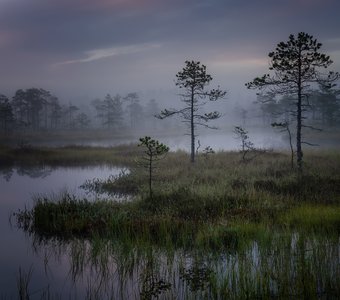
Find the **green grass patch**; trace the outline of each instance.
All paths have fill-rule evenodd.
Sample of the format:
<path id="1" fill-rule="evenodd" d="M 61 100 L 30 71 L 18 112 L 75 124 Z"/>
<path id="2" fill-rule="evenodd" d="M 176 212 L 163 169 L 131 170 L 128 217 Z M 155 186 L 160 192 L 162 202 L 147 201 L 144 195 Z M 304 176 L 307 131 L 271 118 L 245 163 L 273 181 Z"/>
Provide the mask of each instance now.
<path id="1" fill-rule="evenodd" d="M 166 244 L 172 241 L 174 245 L 199 243 L 216 245 L 216 241 L 229 241 L 235 233 L 238 238 L 252 237 L 250 227 L 263 234 L 263 229 L 272 227 L 293 229 L 308 228 L 326 228 L 330 231 L 339 232 L 340 182 L 340 157 L 337 152 L 306 152 L 306 162 L 303 176 L 290 168 L 289 155 L 282 153 L 268 152 L 247 163 L 241 163 L 241 154 L 236 152 L 219 152 L 207 158 L 198 154 L 196 164 L 190 163 L 188 154 L 181 151 L 169 153 L 165 159 L 160 161 L 153 180 L 153 197 L 149 198 L 146 170 L 137 166 L 136 161 L 140 154 L 140 148 L 132 145 L 112 148 L 68 147 L 53 149 L 2 149 L 1 155 L 21 154 L 15 159 L 24 161 L 35 160 L 46 163 L 74 164 L 100 163 L 132 166 L 129 171 L 103 181 L 95 179 L 84 184 L 85 188 L 98 192 L 105 191 L 132 195 L 131 202 L 95 201 L 79 200 L 67 195 L 55 202 L 48 199 L 40 199 L 32 209 L 17 214 L 19 220 L 30 220 L 27 224 L 23 223 L 22 227 L 44 234 L 87 236 L 97 234 L 112 236 L 128 236 L 132 239 L 147 239 Z"/>
<path id="2" fill-rule="evenodd" d="M 305 153 L 304 174 L 300 174 L 290 168 L 288 154 L 271 152 L 266 153 L 247 163 L 242 163 L 240 154 L 236 152 L 219 152 L 206 158 L 198 154 L 196 164 L 190 164 L 188 154 L 180 151 L 168 154 L 155 171 L 153 197 L 149 197 L 146 171 L 136 166 L 138 151 L 135 146 L 104 149 L 71 147 L 58 149 L 40 149 L 17 157 L 24 161 L 40 155 L 40 161 L 51 162 L 56 152 L 60 155 L 55 163 L 67 164 L 72 161 L 81 164 L 93 163 L 91 155 L 97 163 L 113 163 L 117 161 L 129 167 L 129 171 L 102 181 L 96 179 L 85 184 L 86 188 L 98 192 L 131 193 L 131 201 L 121 202 L 109 201 L 90 201 L 65 194 L 58 199 L 39 198 L 31 209 L 26 209 L 16 213 L 18 224 L 26 231 L 33 235 L 35 243 L 71 245 L 72 269 L 82 279 L 84 266 L 90 266 L 102 271 L 103 280 L 108 279 L 111 284 L 112 276 L 108 276 L 108 268 L 114 260 L 118 267 L 113 270 L 128 281 L 131 274 L 139 274 L 136 294 L 147 298 L 160 292 L 160 297 L 173 299 L 180 289 L 183 299 L 300 299 L 337 299 L 340 293 L 338 279 L 340 275 L 339 259 L 340 207 L 340 155 L 334 151 Z M 11 149 L 6 149 L 8 155 L 12 155 Z"/>
<path id="3" fill-rule="evenodd" d="M 328 232 L 334 232 L 338 234 L 340 233 L 340 206 L 329 205 L 329 206 L 322 205 L 318 205 L 304 204 L 304 205 L 292 208 L 285 213 L 280 217 L 280 222 L 286 226 L 290 228 L 307 231 Z"/>

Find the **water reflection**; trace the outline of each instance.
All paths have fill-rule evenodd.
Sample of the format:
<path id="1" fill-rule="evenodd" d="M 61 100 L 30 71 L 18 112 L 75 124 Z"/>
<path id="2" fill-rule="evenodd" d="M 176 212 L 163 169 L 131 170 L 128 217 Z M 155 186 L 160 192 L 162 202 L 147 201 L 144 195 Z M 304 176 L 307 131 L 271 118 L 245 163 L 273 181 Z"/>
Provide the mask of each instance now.
<path id="1" fill-rule="evenodd" d="M 55 277 L 56 264 L 62 265 L 67 276 L 65 280 L 62 297 L 78 297 L 84 299 L 159 299 L 217 299 L 270 298 L 274 297 L 293 298 L 309 294 L 313 298 L 321 297 L 328 298 L 336 297 L 339 293 L 338 279 L 340 275 L 339 240 L 315 236 L 308 237 L 295 233 L 288 236 L 277 234 L 265 242 L 251 241 L 244 247 L 230 253 L 227 248 L 219 252 L 212 252 L 208 249 L 171 249 L 149 244 L 130 244 L 123 241 L 99 238 L 90 240 L 80 239 L 67 240 L 47 239 L 33 239 L 34 254 L 45 260 L 45 268 L 51 293 L 58 291 L 58 283 L 52 282 Z"/>
<path id="2" fill-rule="evenodd" d="M 299 298 L 337 298 L 340 294 L 340 244 L 339 237 L 330 234 L 325 236 L 277 232 L 273 230 L 270 236 L 257 241 L 251 240 L 231 242 L 216 241 L 216 247 L 203 246 L 196 249 L 176 248 L 168 238 L 164 244 L 157 244 L 157 239 L 151 241 L 140 238 L 132 242 L 130 237 L 117 234 L 115 238 L 94 236 L 90 239 L 80 238 L 65 239 L 53 237 L 47 238 L 36 234 L 9 228 L 7 214 L 32 202 L 31 193 L 45 193 L 49 191 L 57 191 L 64 186 L 68 188 L 77 187 L 86 181 L 95 178 L 107 178 L 115 172 L 119 175 L 120 169 L 98 168 L 47 168 L 51 173 L 41 177 L 31 176 L 14 168 L 11 180 L 0 179 L 1 194 L 0 231 L 6 246 L 0 248 L 0 263 L 1 267 L 0 286 L 0 298 L 9 299 L 18 294 L 17 282 L 25 295 L 39 299 L 154 299 L 158 297 L 162 299 L 186 299 Z M 41 169 L 33 170 L 33 174 L 44 174 Z"/>
<path id="3" fill-rule="evenodd" d="M 67 192 L 79 197 L 88 197 L 92 198 L 98 196 L 108 196 L 109 194 L 102 191 L 93 190 L 91 191 L 82 189 L 81 187 L 84 183 L 95 180 L 100 181 L 104 181 L 121 174 L 121 168 L 116 168 L 103 166 L 99 167 L 60 167 L 40 165 L 9 165 L 0 167 L 0 175 L 8 184 L 0 180 L 0 187 L 3 191 L 2 198 L 9 197 L 13 199 L 13 196 L 26 199 L 35 195 L 54 195 L 60 192 Z"/>
<path id="4" fill-rule="evenodd" d="M 27 176 L 31 178 L 44 178 L 50 175 L 56 169 L 55 167 L 37 166 L 36 165 L 34 166 L 26 167 L 22 166 L 18 167 L 17 170 L 17 174 L 21 176 Z"/>
<path id="5" fill-rule="evenodd" d="M 120 174 L 120 168 L 104 166 L 90 167 L 57 167 L 41 166 L 32 168 L 31 166 L 17 166 L 10 164 L 1 162 L 0 173 L 0 235 L 3 241 L 3 245 L 0 249 L 0 299 L 11 299 L 18 293 L 17 280 L 19 277 L 19 267 L 22 275 L 28 274 L 32 265 L 32 274 L 30 284 L 30 289 L 36 291 L 44 289 L 48 286 L 49 281 L 45 281 L 45 263 L 48 258 L 42 257 L 37 257 L 31 246 L 32 242 L 32 237 L 28 236 L 19 229 L 9 223 L 10 216 L 15 212 L 26 207 L 32 207 L 36 196 L 56 197 L 65 191 L 80 198 L 95 199 L 102 196 L 96 193 L 86 194 L 84 190 L 79 188 L 86 180 L 90 180 L 97 178 L 104 180 L 111 176 Z M 66 280 L 64 276 L 66 267 L 62 262 L 53 266 L 47 264 L 50 270 L 48 279 L 52 281 L 54 286 L 56 286 L 63 290 L 63 282 Z M 112 196 L 106 195 L 102 197 L 112 198 Z"/>
<path id="6" fill-rule="evenodd" d="M 14 171 L 12 167 L 5 167 L 1 169 L 0 170 L 0 174 L 2 174 L 3 178 L 7 181 L 9 181 L 10 180 L 12 176 Z"/>
<path id="7" fill-rule="evenodd" d="M 0 169 L 0 173 L 2 176 L 6 181 L 10 181 L 10 180 L 15 172 L 19 175 L 22 176 L 27 176 L 31 178 L 45 178 L 45 177 L 50 175 L 56 168 L 57 167 L 35 165 L 25 166 L 24 165 L 16 166 L 13 164 L 8 164 L 6 165 L 1 165 Z"/>

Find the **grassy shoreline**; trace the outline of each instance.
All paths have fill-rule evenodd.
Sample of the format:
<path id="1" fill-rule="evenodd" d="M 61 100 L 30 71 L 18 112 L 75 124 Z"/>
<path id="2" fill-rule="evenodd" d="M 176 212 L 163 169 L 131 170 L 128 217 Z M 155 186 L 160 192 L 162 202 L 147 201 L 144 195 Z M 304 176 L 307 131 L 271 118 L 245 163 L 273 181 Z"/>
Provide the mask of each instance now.
<path id="1" fill-rule="evenodd" d="M 164 239 L 176 242 L 185 240 L 196 241 L 207 239 L 224 240 L 223 236 L 235 231 L 242 236 L 253 227 L 253 231 L 270 230 L 273 226 L 277 228 L 340 232 L 340 155 L 335 151 L 319 152 L 310 152 L 305 155 L 305 170 L 302 176 L 290 168 L 288 154 L 276 152 L 266 153 L 247 163 L 241 163 L 241 154 L 234 152 L 219 152 L 207 158 L 200 154 L 195 164 L 189 163 L 188 154 L 180 151 L 171 153 L 159 164 L 154 181 L 154 197 L 150 199 L 147 192 L 147 176 L 144 170 L 136 167 L 136 161 L 142 150 L 134 145 L 111 148 L 73 147 L 33 149 L 1 149 L 0 159 L 5 155 L 13 156 L 16 162 L 32 162 L 46 164 L 82 164 L 100 164 L 123 165 L 131 168 L 129 172 L 102 182 L 97 180 L 87 183 L 87 188 L 108 191 L 114 193 L 125 192 L 133 194 L 133 201 L 121 203 L 106 201 L 91 202 L 84 199 L 76 199 L 69 195 L 63 195 L 57 203 L 47 199 L 39 199 L 33 208 L 17 214 L 18 219 L 24 220 L 21 226 L 32 232 L 38 232 L 43 235 L 71 236 L 118 235 L 154 240 Z"/>
<path id="2" fill-rule="evenodd" d="M 132 144 L 130 145 L 123 145 L 112 147 L 99 147 L 79 146 L 73 145 L 61 147 L 36 147 L 30 146 L 12 147 L 0 145 L 0 165 L 16 165 L 20 164 L 27 165 L 39 165 L 62 166 L 84 166 L 103 165 L 105 164 L 115 166 L 130 166 L 134 164 L 134 158 L 141 154 L 141 150 L 136 145 Z"/>
<path id="3" fill-rule="evenodd" d="M 95 269 L 100 282 L 93 297 L 104 298 L 97 295 L 109 295 L 113 298 L 129 299 L 130 295 L 124 295 L 125 284 L 132 283 L 136 298 L 155 299 L 159 295 L 165 299 L 269 299 L 276 298 L 337 299 L 340 294 L 339 278 L 340 192 L 340 154 L 335 151 L 314 151 L 305 154 L 304 174 L 300 175 L 290 168 L 289 153 L 268 152 L 246 163 L 241 162 L 241 154 L 236 152 L 220 152 L 206 157 L 200 154 L 195 164 L 190 164 L 188 154 L 184 152 L 169 153 L 159 164 L 154 181 L 153 198 L 148 197 L 146 170 L 137 167 L 136 160 L 142 150 L 134 145 L 111 148 L 70 147 L 57 149 L 33 149 L 13 157 L 15 164 L 31 162 L 35 163 L 63 165 L 114 164 L 128 167 L 129 171 L 103 181 L 95 180 L 87 182 L 86 188 L 105 191 L 131 193 L 132 201 L 119 202 L 110 200 L 90 201 L 66 194 L 60 195 L 60 199 L 39 198 L 31 209 L 24 209 L 15 213 L 18 226 L 33 237 L 34 248 L 63 255 L 70 253 L 70 271 L 75 279 L 83 277 L 85 268 Z M 118 271 L 121 282 L 112 290 L 111 282 Z"/>

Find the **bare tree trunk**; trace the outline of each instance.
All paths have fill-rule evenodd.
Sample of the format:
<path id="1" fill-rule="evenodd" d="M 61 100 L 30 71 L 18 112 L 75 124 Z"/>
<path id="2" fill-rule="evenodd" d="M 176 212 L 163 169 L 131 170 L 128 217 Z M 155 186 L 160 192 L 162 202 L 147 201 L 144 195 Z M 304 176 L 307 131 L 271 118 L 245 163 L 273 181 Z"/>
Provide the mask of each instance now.
<path id="1" fill-rule="evenodd" d="M 152 154 L 151 154 L 149 162 L 149 191 L 150 199 L 152 199 L 152 158 L 153 160 Z"/>
<path id="2" fill-rule="evenodd" d="M 302 164 L 303 154 L 301 144 L 301 139 L 302 119 L 302 93 L 301 72 L 301 49 L 300 47 L 299 52 L 300 52 L 298 64 L 299 71 L 298 76 L 298 91 L 297 112 L 297 163 L 298 169 L 301 173 L 302 169 Z"/>
<path id="3" fill-rule="evenodd" d="M 191 92 L 191 121 L 190 119 L 191 125 L 191 162 L 194 163 L 195 161 L 195 140 L 194 123 L 194 90 L 192 87 Z"/>
<path id="4" fill-rule="evenodd" d="M 289 137 L 289 141 L 291 153 L 291 167 L 293 170 L 294 166 L 294 151 L 292 141 L 292 137 L 290 129 L 288 123 L 287 124 L 287 130 Z"/>
<path id="5" fill-rule="evenodd" d="M 299 91 L 299 96 L 297 107 L 297 163 L 299 171 L 302 171 L 302 160 L 303 156 L 301 144 L 301 134 L 302 122 L 301 99 L 301 94 Z"/>

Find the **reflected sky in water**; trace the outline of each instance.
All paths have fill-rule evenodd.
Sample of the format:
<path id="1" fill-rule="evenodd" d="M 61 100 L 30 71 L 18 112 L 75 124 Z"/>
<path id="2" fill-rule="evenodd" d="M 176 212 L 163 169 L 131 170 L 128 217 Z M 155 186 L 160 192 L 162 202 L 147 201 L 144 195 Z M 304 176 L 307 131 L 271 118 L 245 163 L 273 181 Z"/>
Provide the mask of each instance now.
<path id="1" fill-rule="evenodd" d="M 87 196 L 83 190 L 79 188 L 86 180 L 90 180 L 96 178 L 101 179 L 105 179 L 112 175 L 117 175 L 121 169 L 116 168 L 100 167 L 72 168 L 58 168 L 46 167 L 44 168 L 34 167 L 28 168 L 19 168 L 13 169 L 10 178 L 8 175 L 8 170 L 6 174 L 2 174 L 0 169 L 0 185 L 1 191 L 0 200 L 2 205 L 13 204 L 17 203 L 21 207 L 26 204 L 30 204 L 32 197 L 39 195 L 57 195 L 58 193 L 67 191 L 68 193 L 83 197 Z"/>
<path id="2" fill-rule="evenodd" d="M 19 267 L 26 271 L 33 267 L 33 277 L 30 290 L 35 291 L 47 286 L 49 280 L 57 281 L 62 291 L 67 280 L 66 276 L 68 268 L 62 258 L 59 262 L 53 261 L 49 264 L 49 268 L 53 268 L 53 278 L 46 278 L 44 261 L 48 258 L 43 257 L 39 257 L 33 253 L 31 238 L 25 235 L 23 231 L 17 229 L 14 223 L 11 227 L 10 220 L 11 214 L 25 207 L 32 207 L 35 195 L 57 195 L 65 191 L 78 196 L 88 196 L 79 186 L 87 180 L 91 180 L 95 178 L 105 179 L 112 175 L 116 175 L 120 172 L 119 168 L 100 167 L 72 168 L 53 168 L 49 167 L 41 168 L 36 167 L 30 168 L 20 168 L 0 170 L 0 234 L 2 238 L 2 245 L 0 248 L 0 298 L 5 295 L 13 297 L 17 292 L 16 282 L 19 270 Z"/>
<path id="3" fill-rule="evenodd" d="M 129 245 L 118 238 L 112 239 L 94 238 L 90 240 L 76 238 L 64 241 L 53 239 L 43 240 L 29 236 L 22 230 L 10 226 L 9 219 L 11 213 L 26 206 L 31 207 L 33 202 L 32 197 L 37 194 L 55 194 L 66 189 L 70 192 L 83 193 L 77 189 L 84 181 L 95 178 L 104 179 L 111 175 L 118 174 L 121 170 L 104 167 L 93 168 L 78 168 L 14 169 L 11 178 L 0 176 L 0 232 L 3 242 L 0 248 L 0 299 L 17 299 L 17 280 L 20 267 L 24 274 L 32 270 L 32 277 L 29 283 L 30 299 L 40 299 L 43 292 L 50 289 L 52 299 L 84 299 L 87 292 L 99 291 L 105 293 L 94 299 L 140 299 L 140 292 L 153 292 L 155 287 L 162 292 L 160 299 L 214 299 L 210 291 L 210 273 L 216 278 L 215 284 L 220 284 L 241 295 L 243 291 L 243 282 L 258 283 L 258 279 L 264 277 L 264 284 L 269 277 L 273 282 L 270 286 L 274 296 L 277 291 L 275 277 L 279 285 L 285 279 L 287 285 L 297 289 L 310 273 L 317 275 L 316 281 L 323 284 L 320 289 L 325 288 L 325 298 L 330 284 L 336 284 L 339 273 L 339 239 L 294 233 L 288 235 L 275 230 L 262 241 L 254 241 L 239 248 L 231 243 L 226 243 L 226 251 L 205 253 L 200 249 L 163 249 L 156 246 L 149 247 L 142 242 L 140 246 Z M 301 262 L 311 268 L 305 275 Z M 202 293 L 203 297 L 194 297 L 196 291 Z M 240 274 L 240 281 L 233 282 Z"/>

